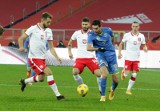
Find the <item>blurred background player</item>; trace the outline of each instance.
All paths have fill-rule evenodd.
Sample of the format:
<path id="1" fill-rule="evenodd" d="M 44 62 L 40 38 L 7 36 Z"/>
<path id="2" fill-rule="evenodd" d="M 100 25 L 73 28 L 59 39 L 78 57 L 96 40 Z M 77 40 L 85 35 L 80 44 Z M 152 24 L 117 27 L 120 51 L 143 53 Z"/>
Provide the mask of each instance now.
<path id="1" fill-rule="evenodd" d="M 101 27 L 101 22 L 98 20 L 94 20 L 92 23 L 92 27 L 93 31 L 90 32 L 87 43 L 87 50 L 90 51 L 96 51 L 96 57 L 97 57 L 100 68 L 102 74 L 101 87 L 101 97 L 100 101 L 105 101 L 106 99 L 106 86 L 108 73 L 112 75 L 112 85 L 110 89 L 109 100 L 112 100 L 114 98 L 115 90 L 118 85 L 118 68 L 116 56 L 115 49 L 114 45 L 112 43 L 113 37 L 113 33 L 111 29 L 106 27 Z"/>
<path id="2" fill-rule="evenodd" d="M 70 40 L 69 39 L 68 48 L 68 52 L 70 59 L 73 59 L 73 55 L 71 51 L 72 45 L 72 41 L 77 40 L 77 48 L 78 46 L 77 53 L 77 57 L 75 61 L 75 63 L 73 67 L 73 76 L 75 80 L 76 82 L 77 80 L 78 85 L 83 84 L 83 81 L 80 75 L 78 74 L 81 74 L 86 66 L 88 67 L 91 72 L 97 76 L 97 80 L 100 93 L 101 92 L 100 85 L 101 79 L 101 75 L 97 61 L 95 58 L 95 56 L 94 52 L 88 51 L 86 50 L 88 34 L 90 31 L 89 26 L 90 28 L 90 22 L 89 18 L 85 17 L 86 18 L 83 18 L 81 23 L 82 27 L 82 29 L 80 30 L 75 31 L 72 36 Z"/>
<path id="3" fill-rule="evenodd" d="M 31 75 L 31 77 L 34 76 L 36 75 L 34 74 L 36 74 L 34 70 L 32 70 L 30 65 L 28 61 L 28 57 L 29 47 L 29 37 L 27 37 L 24 43 L 24 52 L 28 53 L 27 54 L 26 60 L 27 68 L 27 74 L 26 75 L 28 79 Z"/>
<path id="4" fill-rule="evenodd" d="M 52 15 L 46 12 L 44 13 L 43 13 L 41 18 L 41 22 L 36 24 L 37 25 L 32 26 L 29 28 L 28 28 L 26 32 L 20 36 L 19 40 L 19 44 L 20 48 L 19 49 L 20 51 L 24 51 L 23 43 L 25 39 L 29 36 L 30 38 L 30 42 L 29 40 L 30 47 L 29 51 L 28 60 L 32 68 L 36 73 L 38 75 L 29 78 L 27 79 L 21 79 L 20 82 L 22 93 L 28 83 L 39 82 L 43 82 L 44 80 L 45 74 L 47 77 L 47 81 L 52 90 L 55 94 L 57 98 L 57 100 L 61 100 L 65 99 L 65 97 L 61 95 L 58 89 L 54 79 L 53 74 L 50 68 L 46 66 L 45 57 L 46 52 L 47 54 L 46 46 L 46 42 L 48 42 L 49 47 L 51 54 L 55 56 L 55 57 L 59 63 L 62 63 L 61 59 L 60 59 L 55 50 L 53 46 L 53 37 L 52 30 L 49 28 L 47 28 L 51 25 L 52 19 Z"/>
<path id="5" fill-rule="evenodd" d="M 61 39 L 56 47 L 59 48 L 66 48 L 66 47 Z"/>
<path id="6" fill-rule="evenodd" d="M 118 58 L 121 59 L 122 57 L 122 52 L 121 54 L 122 47 L 124 43 L 126 44 L 125 57 L 125 65 L 123 71 L 122 69 L 121 78 L 122 80 L 126 80 L 125 79 L 131 71 L 132 73 L 132 74 L 128 84 L 128 87 L 126 93 L 127 94 L 131 95 L 132 93 L 131 94 L 131 89 L 133 86 L 135 82 L 137 74 L 138 71 L 139 73 L 140 53 L 140 48 L 141 44 L 143 46 L 143 50 L 146 52 L 147 52 L 147 48 L 144 35 L 141 33 L 139 31 L 140 26 L 138 22 L 133 22 L 131 26 L 132 29 L 131 32 L 126 33 L 123 38 L 120 44 L 119 45 Z"/>

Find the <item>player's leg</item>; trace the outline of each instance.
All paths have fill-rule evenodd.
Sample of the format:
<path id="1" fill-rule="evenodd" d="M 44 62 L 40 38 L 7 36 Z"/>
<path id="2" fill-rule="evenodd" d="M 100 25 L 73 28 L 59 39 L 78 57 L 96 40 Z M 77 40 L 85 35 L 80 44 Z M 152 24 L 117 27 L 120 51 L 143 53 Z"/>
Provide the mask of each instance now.
<path id="1" fill-rule="evenodd" d="M 109 60 L 108 68 L 109 74 L 112 74 L 112 85 L 110 89 L 109 98 L 109 100 L 112 100 L 114 97 L 116 88 L 117 88 L 119 80 L 118 79 L 119 70 L 118 67 L 116 56 L 113 56 L 112 59 Z"/>
<path id="2" fill-rule="evenodd" d="M 35 71 L 31 69 L 31 77 L 35 76 L 36 74 L 36 72 Z"/>
<path id="3" fill-rule="evenodd" d="M 129 75 L 132 63 L 131 61 L 125 60 L 125 65 L 121 73 L 121 80 L 125 80 L 125 78 Z"/>
<path id="4" fill-rule="evenodd" d="M 27 71 L 26 76 L 28 79 L 31 75 L 31 67 L 28 67 L 27 65 Z"/>
<path id="5" fill-rule="evenodd" d="M 137 73 L 139 70 L 139 61 L 134 61 L 132 66 L 133 68 L 133 70 L 130 80 L 129 80 L 127 89 L 126 94 L 132 95 L 131 90 L 132 87 L 134 86 L 137 75 Z"/>
<path id="6" fill-rule="evenodd" d="M 87 65 L 86 63 L 87 66 L 94 75 L 96 75 L 97 79 L 98 87 L 101 94 L 101 79 L 102 79 L 100 70 L 98 64 L 97 60 L 94 58 L 89 59 L 87 61 Z"/>
<path id="7" fill-rule="evenodd" d="M 29 61 L 28 59 L 29 63 L 34 71 L 38 74 L 32 77 L 30 77 L 26 79 L 21 79 L 20 82 L 22 92 L 23 92 L 27 84 L 31 83 L 38 82 L 40 81 L 41 83 L 44 79 L 43 75 L 44 77 L 43 71 L 46 66 L 45 63 L 45 61 L 41 59 L 29 59 Z M 42 66 L 44 67 L 41 67 Z M 41 76 L 38 76 L 39 75 Z"/>
<path id="8" fill-rule="evenodd" d="M 47 77 L 47 81 L 49 85 L 55 94 L 58 100 L 61 100 L 66 98 L 59 93 L 61 92 L 59 92 L 56 84 L 51 70 L 49 69 L 51 68 L 46 67 L 43 71 L 44 73 Z"/>
<path id="9" fill-rule="evenodd" d="M 108 64 L 106 60 L 106 58 L 102 57 L 98 57 L 98 63 L 99 65 L 102 78 L 101 79 L 101 97 L 100 101 L 105 101 L 106 99 L 106 85 L 107 87 L 106 83 L 107 85 L 107 81 L 108 69 L 107 68 Z"/>
<path id="10" fill-rule="evenodd" d="M 81 76 L 79 75 L 82 73 L 85 66 L 82 62 L 83 62 L 83 59 L 76 59 L 75 63 L 73 67 L 73 70 L 72 71 L 74 80 L 79 84 L 77 85 L 83 84 L 83 80 Z"/>
<path id="11" fill-rule="evenodd" d="M 102 76 L 101 81 L 101 97 L 100 101 L 105 101 L 106 99 L 106 85 L 107 87 L 106 83 L 107 85 L 107 80 L 108 70 L 104 64 L 102 67 L 102 64 L 100 68 Z"/>
<path id="12" fill-rule="evenodd" d="M 96 69 L 95 71 L 94 69 L 94 74 L 95 74 L 97 78 L 97 82 L 100 93 L 101 93 L 101 81 L 102 79 L 100 69 Z"/>

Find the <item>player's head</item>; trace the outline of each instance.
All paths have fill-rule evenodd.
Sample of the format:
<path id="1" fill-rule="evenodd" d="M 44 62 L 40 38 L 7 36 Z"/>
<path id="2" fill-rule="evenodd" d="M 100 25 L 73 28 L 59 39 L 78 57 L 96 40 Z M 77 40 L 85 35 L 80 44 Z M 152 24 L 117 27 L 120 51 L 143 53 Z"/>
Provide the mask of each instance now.
<path id="1" fill-rule="evenodd" d="M 95 33 L 99 34 L 102 33 L 101 27 L 101 23 L 100 20 L 94 20 L 92 23 L 92 29 L 93 29 Z"/>
<path id="2" fill-rule="evenodd" d="M 42 12 L 41 22 L 44 28 L 48 28 L 51 24 L 52 20 L 52 15 L 50 13 L 46 12 L 44 12 L 43 14 Z"/>
<path id="3" fill-rule="evenodd" d="M 83 31 L 86 32 L 87 32 L 90 26 L 90 19 L 87 17 L 86 17 L 82 19 L 82 25 L 81 23 Z"/>
<path id="4" fill-rule="evenodd" d="M 138 32 L 140 27 L 139 23 L 135 21 L 135 22 L 132 23 L 131 27 L 133 32 Z"/>

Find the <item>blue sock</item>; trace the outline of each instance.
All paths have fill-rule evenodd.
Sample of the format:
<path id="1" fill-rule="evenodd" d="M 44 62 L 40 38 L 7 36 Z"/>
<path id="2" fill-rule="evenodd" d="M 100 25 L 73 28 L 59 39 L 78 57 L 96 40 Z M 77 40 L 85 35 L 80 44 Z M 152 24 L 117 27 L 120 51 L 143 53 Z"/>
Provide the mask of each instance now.
<path id="1" fill-rule="evenodd" d="M 101 82 L 101 96 L 105 96 L 106 90 L 106 85 L 107 79 L 106 79 L 102 77 Z"/>
<path id="2" fill-rule="evenodd" d="M 36 74 L 36 72 L 32 70 L 31 71 L 31 77 L 35 76 Z"/>
<path id="3" fill-rule="evenodd" d="M 112 81 L 112 90 L 114 91 L 118 85 L 118 82 L 116 82 Z"/>

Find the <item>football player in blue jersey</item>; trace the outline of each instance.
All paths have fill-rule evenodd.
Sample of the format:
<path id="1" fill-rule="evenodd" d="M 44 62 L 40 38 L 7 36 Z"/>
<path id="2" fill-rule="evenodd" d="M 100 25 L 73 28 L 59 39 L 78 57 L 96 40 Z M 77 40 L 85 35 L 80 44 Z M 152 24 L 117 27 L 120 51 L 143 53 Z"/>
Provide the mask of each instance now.
<path id="1" fill-rule="evenodd" d="M 94 20 L 92 23 L 92 29 L 93 29 L 89 34 L 89 36 L 87 42 L 87 50 L 90 51 L 95 51 L 96 53 L 96 57 L 97 57 L 100 68 L 102 74 L 101 87 L 101 97 L 100 101 L 105 101 L 106 99 L 106 87 L 108 73 L 112 75 L 112 85 L 110 89 L 109 100 L 112 100 L 114 98 L 115 90 L 118 85 L 118 72 L 119 74 L 117 60 L 115 49 L 113 43 L 112 45 L 113 39 L 113 33 L 111 28 L 103 27 L 101 27 L 101 22 L 98 20 Z"/>

